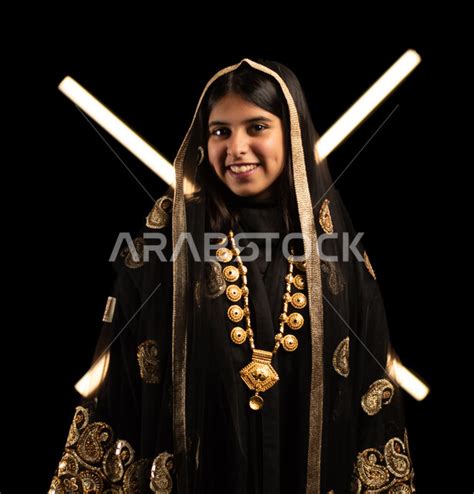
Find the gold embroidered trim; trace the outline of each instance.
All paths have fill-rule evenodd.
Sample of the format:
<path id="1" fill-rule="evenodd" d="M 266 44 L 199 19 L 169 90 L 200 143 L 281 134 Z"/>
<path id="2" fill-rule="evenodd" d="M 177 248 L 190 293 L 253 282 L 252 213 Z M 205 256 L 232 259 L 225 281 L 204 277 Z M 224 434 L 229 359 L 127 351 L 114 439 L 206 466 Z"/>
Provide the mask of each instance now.
<path id="1" fill-rule="evenodd" d="M 124 262 L 127 267 L 132 269 L 141 268 L 144 264 L 144 241 L 143 237 L 138 237 L 133 240 L 133 249 L 126 248 L 121 251 L 121 256 L 125 258 Z"/>
<path id="2" fill-rule="evenodd" d="M 145 459 L 135 461 L 135 452 L 129 443 L 124 440 L 114 440 L 112 428 L 104 422 L 90 422 L 89 413 L 86 408 L 79 406 L 76 410 L 66 443 L 65 451 L 54 476 L 47 494 L 92 493 L 108 492 L 113 493 L 126 492 L 139 492 L 143 485 L 151 462 Z"/>
<path id="3" fill-rule="evenodd" d="M 116 298 L 114 297 L 109 296 L 107 300 L 103 316 L 102 321 L 105 322 L 111 323 L 113 320 L 116 304 Z"/>
<path id="4" fill-rule="evenodd" d="M 159 353 L 158 348 L 158 343 L 154 340 L 147 340 L 140 344 L 137 349 L 137 357 L 140 370 L 140 375 L 144 382 L 150 384 L 156 384 L 161 381 L 160 362 L 158 358 Z"/>
<path id="5" fill-rule="evenodd" d="M 370 385 L 368 391 L 363 396 L 361 400 L 361 405 L 364 411 L 370 416 L 377 414 L 382 408 L 382 406 L 390 403 L 394 393 L 394 387 L 391 382 L 386 379 L 381 379 L 374 382 Z"/>
<path id="6" fill-rule="evenodd" d="M 158 199 L 153 207 L 151 211 L 146 218 L 146 227 L 153 229 L 161 229 L 165 227 L 168 223 L 170 219 L 170 213 L 172 210 L 173 203 L 173 199 L 165 195 Z"/>
<path id="7" fill-rule="evenodd" d="M 364 263 L 369 273 L 370 273 L 374 280 L 376 280 L 376 276 L 372 266 L 369 259 L 368 255 L 366 251 L 364 251 Z"/>
<path id="8" fill-rule="evenodd" d="M 330 201 L 327 199 L 325 199 L 320 209 L 319 216 L 319 222 L 322 228 L 325 233 L 333 233 L 334 229 L 332 220 L 330 212 L 329 205 Z"/>
<path id="9" fill-rule="evenodd" d="M 321 270 L 328 275 L 327 280 L 330 291 L 335 295 L 339 294 L 343 291 L 345 286 L 345 282 L 342 274 L 336 264 L 328 261 L 321 261 Z"/>
<path id="10" fill-rule="evenodd" d="M 158 494 L 169 494 L 172 492 L 173 486 L 172 478 L 170 473 L 173 468 L 173 455 L 165 451 L 161 453 L 154 459 L 151 471 L 150 488 L 153 493 Z"/>
<path id="11" fill-rule="evenodd" d="M 415 492 L 413 481 L 414 475 L 408 447 L 408 440 L 406 430 L 404 436 L 404 441 L 396 437 L 389 440 L 384 446 L 383 451 L 373 448 L 369 448 L 358 454 L 354 470 L 351 492 L 359 494 L 373 494 L 383 492 L 409 494 Z"/>
<path id="12" fill-rule="evenodd" d="M 334 352 L 332 361 L 335 371 L 339 374 L 344 377 L 348 377 L 350 371 L 349 356 L 349 348 L 350 338 L 346 336 L 339 344 Z"/>

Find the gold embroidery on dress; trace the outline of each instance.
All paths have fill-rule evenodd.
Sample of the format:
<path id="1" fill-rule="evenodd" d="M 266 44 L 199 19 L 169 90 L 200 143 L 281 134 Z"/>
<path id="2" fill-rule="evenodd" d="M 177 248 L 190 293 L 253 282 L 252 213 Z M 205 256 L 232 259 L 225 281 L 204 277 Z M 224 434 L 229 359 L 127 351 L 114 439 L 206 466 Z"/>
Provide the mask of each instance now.
<path id="1" fill-rule="evenodd" d="M 171 494 L 173 486 L 172 478 L 170 473 L 173 468 L 173 455 L 165 451 L 161 453 L 154 459 L 151 471 L 150 485 L 149 486 L 152 492 L 156 494 Z"/>
<path id="2" fill-rule="evenodd" d="M 364 493 L 368 494 L 384 492 L 388 492 L 392 494 L 410 494 L 415 491 L 413 483 L 414 474 L 408 448 L 407 435 L 405 430 L 404 441 L 396 437 L 390 439 L 385 445 L 382 452 L 375 448 L 369 448 L 358 454 L 355 466 L 351 492 L 359 494 Z"/>
<path id="3" fill-rule="evenodd" d="M 103 316 L 103 322 L 106 322 L 111 323 L 113 320 L 116 304 L 116 298 L 114 297 L 109 296 L 107 300 L 106 305 Z"/>
<path id="4" fill-rule="evenodd" d="M 155 384 L 159 383 L 161 379 L 160 364 L 158 357 L 159 354 L 157 341 L 153 340 L 146 340 L 139 345 L 137 349 L 137 355 L 140 371 L 140 375 L 144 382 L 150 384 Z"/>
<path id="5" fill-rule="evenodd" d="M 349 358 L 349 345 L 350 341 L 349 337 L 345 337 L 339 344 L 334 352 L 332 361 L 335 371 L 339 374 L 344 377 L 348 376 L 350 371 Z"/>
<path id="6" fill-rule="evenodd" d="M 205 264 L 206 276 L 206 296 L 210 298 L 216 298 L 224 293 L 226 289 L 226 282 L 222 272 L 222 268 L 219 262 L 212 260 Z"/>
<path id="7" fill-rule="evenodd" d="M 330 212 L 329 205 L 330 201 L 327 199 L 325 199 L 319 213 L 319 222 L 322 228 L 325 233 L 333 233 L 334 229 Z"/>
<path id="8" fill-rule="evenodd" d="M 391 382 L 386 379 L 381 379 L 374 382 L 370 385 L 368 391 L 363 396 L 361 400 L 361 405 L 364 411 L 370 416 L 377 414 L 382 408 L 382 406 L 390 403 L 394 393 L 394 387 Z"/>
<path id="9" fill-rule="evenodd" d="M 335 295 L 337 295 L 343 291 L 345 286 L 345 282 L 343 278 L 342 274 L 336 264 L 328 261 L 321 261 L 321 271 L 327 274 L 327 280 L 330 291 Z"/>
<path id="10" fill-rule="evenodd" d="M 364 263 L 369 273 L 370 273 L 374 280 L 376 280 L 376 276 L 372 266 L 369 259 L 368 255 L 366 251 L 364 251 Z"/>
<path id="11" fill-rule="evenodd" d="M 173 200 L 169 197 L 165 195 L 158 199 L 146 219 L 146 227 L 153 229 L 162 229 L 168 224 L 173 203 Z"/>
<path id="12" fill-rule="evenodd" d="M 146 459 L 135 461 L 135 452 L 128 442 L 120 439 L 114 441 L 113 432 L 110 426 L 103 422 L 89 422 L 89 413 L 86 408 L 79 406 L 76 410 L 66 443 L 65 451 L 59 465 L 55 475 L 52 480 L 48 494 L 89 493 L 126 493 L 141 492 L 138 488 L 143 488 L 150 462 Z"/>
<path id="13" fill-rule="evenodd" d="M 133 240 L 133 249 L 126 248 L 121 251 L 121 256 L 125 258 L 124 263 L 128 268 L 135 269 L 144 266 L 144 241 L 143 237 L 138 237 Z"/>

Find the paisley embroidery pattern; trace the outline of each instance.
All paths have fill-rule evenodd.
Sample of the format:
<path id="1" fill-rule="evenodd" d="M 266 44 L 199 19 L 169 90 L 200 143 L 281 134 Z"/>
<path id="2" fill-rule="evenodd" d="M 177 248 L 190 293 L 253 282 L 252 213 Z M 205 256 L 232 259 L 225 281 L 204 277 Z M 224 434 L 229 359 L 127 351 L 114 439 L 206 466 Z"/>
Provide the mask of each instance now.
<path id="1" fill-rule="evenodd" d="M 348 377 L 350 371 L 349 358 L 349 345 L 350 341 L 349 337 L 345 337 L 339 344 L 334 352 L 332 361 L 335 371 L 339 374 L 344 377 Z"/>
<path id="2" fill-rule="evenodd" d="M 351 492 L 358 494 L 372 494 L 386 492 L 393 494 L 410 494 L 415 492 L 413 481 L 414 474 L 410 457 L 408 446 L 408 440 L 406 431 L 405 430 L 404 441 L 396 437 L 390 439 L 380 451 L 375 448 L 370 448 L 365 450 L 358 454 L 354 470 Z"/>
<path id="3" fill-rule="evenodd" d="M 146 340 L 139 345 L 137 349 L 137 357 L 140 370 L 140 375 L 145 383 L 158 384 L 161 380 L 160 362 L 158 358 L 159 353 L 158 348 L 158 343 L 154 340 Z"/>
<path id="4" fill-rule="evenodd" d="M 320 209 L 319 216 L 319 222 L 322 228 L 325 233 L 333 233 L 334 229 L 332 220 L 330 212 L 329 205 L 330 201 L 327 199 L 325 199 Z"/>
<path id="5" fill-rule="evenodd" d="M 370 385 L 368 391 L 363 396 L 361 400 L 361 405 L 364 411 L 370 416 L 377 414 L 382 408 L 382 406 L 390 403 L 394 393 L 394 387 L 391 382 L 386 379 L 381 379 L 374 382 Z"/>
<path id="6" fill-rule="evenodd" d="M 206 274 L 206 295 L 210 298 L 215 298 L 221 295 L 225 292 L 227 285 L 222 272 L 222 268 L 220 263 L 214 260 L 209 261 L 205 266 Z"/>
<path id="7" fill-rule="evenodd" d="M 173 201 L 171 198 L 165 195 L 158 199 L 153 207 L 151 211 L 146 218 L 146 227 L 153 229 L 161 229 L 165 227 L 168 223 L 170 218 L 170 214 L 172 209 Z"/>
<path id="8" fill-rule="evenodd" d="M 131 269 L 141 268 L 144 264 L 144 241 L 143 237 L 138 237 L 133 240 L 133 249 L 126 248 L 121 251 L 121 256 L 125 258 L 124 262 L 127 267 Z"/>
<path id="9" fill-rule="evenodd" d="M 170 494 L 172 490 L 173 486 L 172 478 L 170 473 L 173 468 L 173 455 L 165 451 L 161 453 L 154 459 L 151 471 L 150 488 L 153 493 L 158 494 Z"/>
<path id="10" fill-rule="evenodd" d="M 339 269 L 335 263 L 330 262 L 326 261 L 321 261 L 321 271 L 327 274 L 327 280 L 329 288 L 332 294 L 337 295 L 343 291 L 345 286 L 345 282 L 343 277 Z"/>
<path id="11" fill-rule="evenodd" d="M 64 453 L 50 487 L 48 494 L 91 493 L 138 493 L 145 487 L 147 475 L 150 465 L 150 460 L 144 459 L 135 461 L 135 452 L 128 442 L 120 439 L 114 441 L 113 432 L 110 426 L 103 422 L 90 422 L 88 409 L 78 406 L 68 436 Z"/>

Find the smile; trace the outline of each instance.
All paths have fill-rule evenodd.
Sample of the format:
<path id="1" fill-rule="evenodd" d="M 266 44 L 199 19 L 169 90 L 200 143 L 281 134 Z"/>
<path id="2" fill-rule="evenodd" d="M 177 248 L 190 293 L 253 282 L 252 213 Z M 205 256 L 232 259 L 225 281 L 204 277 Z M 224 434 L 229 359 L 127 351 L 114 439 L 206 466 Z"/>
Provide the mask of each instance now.
<path id="1" fill-rule="evenodd" d="M 228 167 L 228 169 L 232 176 L 237 177 L 245 177 L 250 175 L 261 165 L 257 164 L 251 164 L 247 165 L 232 165 Z"/>

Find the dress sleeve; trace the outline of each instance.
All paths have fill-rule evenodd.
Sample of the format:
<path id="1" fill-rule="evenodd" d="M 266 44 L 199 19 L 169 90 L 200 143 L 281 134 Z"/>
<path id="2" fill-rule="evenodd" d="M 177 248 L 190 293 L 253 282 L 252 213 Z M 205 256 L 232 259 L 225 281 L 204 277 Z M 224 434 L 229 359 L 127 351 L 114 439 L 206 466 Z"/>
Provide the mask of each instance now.
<path id="1" fill-rule="evenodd" d="M 145 263 L 144 246 L 148 244 L 142 235 L 120 252 L 114 264 L 117 271 L 116 280 L 104 312 L 102 328 L 90 370 L 78 384 L 82 399 L 76 409 L 61 459 L 52 480 L 48 494 L 120 492 L 151 492 L 174 493 L 173 471 L 170 369 L 169 338 L 167 325 L 169 304 L 167 299 L 166 268 L 157 258 Z"/>

